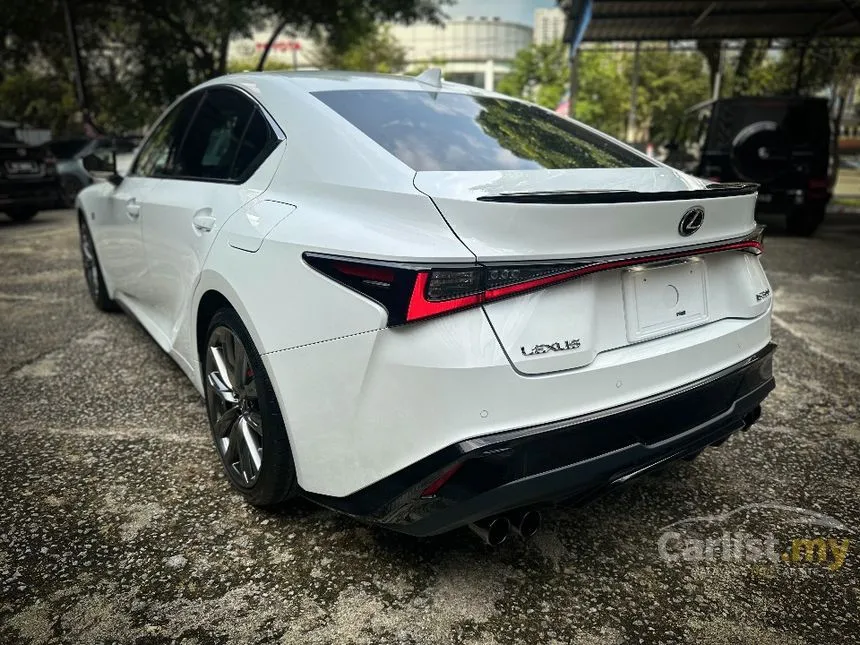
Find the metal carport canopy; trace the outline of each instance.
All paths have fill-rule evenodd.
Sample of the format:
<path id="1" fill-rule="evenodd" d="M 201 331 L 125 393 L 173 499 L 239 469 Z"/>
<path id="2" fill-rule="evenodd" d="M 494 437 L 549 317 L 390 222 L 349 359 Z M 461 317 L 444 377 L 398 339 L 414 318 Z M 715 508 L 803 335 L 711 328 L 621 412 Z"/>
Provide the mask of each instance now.
<path id="1" fill-rule="evenodd" d="M 860 2 L 856 0 L 593 0 L 592 16 L 584 37 L 585 41 L 695 40 L 707 39 L 860 37 Z"/>

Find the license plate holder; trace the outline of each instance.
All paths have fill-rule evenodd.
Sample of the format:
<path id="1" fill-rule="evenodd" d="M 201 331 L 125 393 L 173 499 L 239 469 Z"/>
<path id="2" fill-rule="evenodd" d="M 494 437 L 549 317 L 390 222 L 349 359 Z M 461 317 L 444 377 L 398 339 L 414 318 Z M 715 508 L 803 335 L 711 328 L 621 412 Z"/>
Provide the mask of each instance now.
<path id="1" fill-rule="evenodd" d="M 702 324 L 708 319 L 705 261 L 699 258 L 690 258 L 683 261 L 664 265 L 632 268 L 625 271 L 623 278 L 626 323 L 629 342 L 634 342 L 671 333 Z"/>
<path id="2" fill-rule="evenodd" d="M 7 171 L 10 175 L 15 174 L 36 174 L 39 170 L 38 165 L 35 161 L 26 160 L 22 161 L 6 161 L 5 166 Z"/>

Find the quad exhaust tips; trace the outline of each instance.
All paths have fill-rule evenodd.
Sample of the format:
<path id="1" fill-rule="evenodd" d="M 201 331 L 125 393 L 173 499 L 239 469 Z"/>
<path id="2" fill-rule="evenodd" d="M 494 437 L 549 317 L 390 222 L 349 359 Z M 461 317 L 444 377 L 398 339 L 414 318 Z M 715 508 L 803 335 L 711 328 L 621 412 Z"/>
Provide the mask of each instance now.
<path id="1" fill-rule="evenodd" d="M 528 510 L 511 517 L 511 531 L 523 539 L 528 539 L 535 535 L 540 528 L 542 519 L 539 511 Z"/>
<path id="2" fill-rule="evenodd" d="M 469 528 L 481 538 L 484 543 L 490 546 L 498 546 L 506 540 L 509 534 L 514 534 L 524 539 L 530 538 L 537 533 L 541 525 L 541 514 L 537 511 L 529 510 L 506 516 L 500 516 L 492 517 L 470 524 Z"/>
<path id="3" fill-rule="evenodd" d="M 478 521 L 469 525 L 469 528 L 475 533 L 489 546 L 497 546 L 501 544 L 506 540 L 511 528 L 511 524 L 507 517 L 497 516 Z"/>

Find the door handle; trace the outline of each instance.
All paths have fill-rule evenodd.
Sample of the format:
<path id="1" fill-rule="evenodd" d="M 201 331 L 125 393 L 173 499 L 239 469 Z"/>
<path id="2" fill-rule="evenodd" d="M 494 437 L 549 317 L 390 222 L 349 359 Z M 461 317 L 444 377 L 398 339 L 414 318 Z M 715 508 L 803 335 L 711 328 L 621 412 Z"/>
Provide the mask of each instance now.
<path id="1" fill-rule="evenodd" d="M 126 204 L 126 209 L 128 216 L 132 219 L 137 219 L 140 214 L 140 204 L 137 203 L 136 199 L 132 198 Z"/>
<path id="2" fill-rule="evenodd" d="M 209 232 L 214 228 L 216 220 L 215 217 L 210 214 L 211 210 L 207 208 L 195 214 L 192 219 L 192 223 L 195 229 L 199 232 Z"/>

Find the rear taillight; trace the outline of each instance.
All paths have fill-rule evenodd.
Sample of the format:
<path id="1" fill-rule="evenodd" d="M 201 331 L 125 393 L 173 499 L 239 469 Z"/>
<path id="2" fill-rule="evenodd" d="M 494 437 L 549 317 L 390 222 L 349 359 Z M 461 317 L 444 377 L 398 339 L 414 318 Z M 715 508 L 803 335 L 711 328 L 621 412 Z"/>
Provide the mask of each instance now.
<path id="1" fill-rule="evenodd" d="M 525 265 L 521 264 L 503 265 L 481 264 L 433 267 L 383 262 L 307 253 L 302 256 L 310 266 L 338 282 L 378 302 L 387 309 L 389 326 L 430 318 L 533 291 L 593 273 L 620 268 L 726 251 L 744 251 L 758 254 L 762 252 L 761 227 L 754 234 L 742 240 L 714 246 L 695 247 L 655 254 Z"/>

